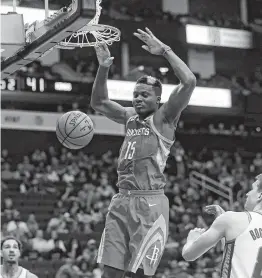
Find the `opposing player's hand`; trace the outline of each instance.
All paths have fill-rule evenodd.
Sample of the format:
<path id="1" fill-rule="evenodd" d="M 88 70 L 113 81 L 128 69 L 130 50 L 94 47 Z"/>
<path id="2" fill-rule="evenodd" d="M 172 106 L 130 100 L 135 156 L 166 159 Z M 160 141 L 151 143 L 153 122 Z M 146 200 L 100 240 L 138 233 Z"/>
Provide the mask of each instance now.
<path id="1" fill-rule="evenodd" d="M 112 58 L 110 52 L 106 43 L 105 43 L 103 44 L 102 44 L 95 46 L 95 49 L 98 61 L 100 66 L 109 67 L 112 65 L 114 58 L 113 56 Z"/>
<path id="2" fill-rule="evenodd" d="M 140 29 L 137 29 L 137 32 L 134 33 L 134 35 L 147 45 L 143 45 L 142 48 L 154 55 L 162 55 L 165 51 L 165 49 L 170 49 L 168 46 L 163 43 L 157 38 L 154 35 L 148 28 L 145 28 L 146 32 Z"/>
<path id="3" fill-rule="evenodd" d="M 217 217 L 226 212 L 218 205 L 208 205 L 210 206 L 206 206 L 204 209 L 205 212 L 209 214 L 215 215 L 215 217 Z"/>
<path id="4" fill-rule="evenodd" d="M 191 230 L 190 231 L 188 235 L 187 240 L 189 242 L 197 240 L 206 230 L 206 229 L 199 228 L 195 228 Z"/>

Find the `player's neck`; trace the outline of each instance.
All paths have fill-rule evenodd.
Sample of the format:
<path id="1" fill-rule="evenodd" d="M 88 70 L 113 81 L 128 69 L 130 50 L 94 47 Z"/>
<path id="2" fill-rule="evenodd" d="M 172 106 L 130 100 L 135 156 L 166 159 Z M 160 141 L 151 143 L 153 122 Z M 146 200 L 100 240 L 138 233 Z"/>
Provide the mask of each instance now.
<path id="1" fill-rule="evenodd" d="M 11 264 L 7 262 L 5 263 L 4 261 L 2 268 L 2 272 L 5 276 L 10 277 L 14 276 L 14 274 L 16 274 L 19 268 L 19 267 L 18 263 L 13 263 Z"/>
<path id="2" fill-rule="evenodd" d="M 148 114 L 142 114 L 144 115 L 140 114 L 138 115 L 138 119 L 141 121 L 143 121 L 147 118 L 153 114 L 153 112 Z"/>

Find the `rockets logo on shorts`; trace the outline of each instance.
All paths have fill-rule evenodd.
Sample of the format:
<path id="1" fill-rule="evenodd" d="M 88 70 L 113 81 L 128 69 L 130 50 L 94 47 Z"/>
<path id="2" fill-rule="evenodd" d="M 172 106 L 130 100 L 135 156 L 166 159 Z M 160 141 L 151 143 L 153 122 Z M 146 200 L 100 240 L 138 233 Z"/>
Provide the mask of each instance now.
<path id="1" fill-rule="evenodd" d="M 159 259 L 161 254 L 160 250 L 161 250 L 160 246 L 157 245 L 161 243 L 159 241 L 159 243 L 154 245 L 153 248 L 150 248 L 146 256 L 146 259 L 150 260 L 149 261 L 149 266 L 153 268 L 155 266 Z"/>

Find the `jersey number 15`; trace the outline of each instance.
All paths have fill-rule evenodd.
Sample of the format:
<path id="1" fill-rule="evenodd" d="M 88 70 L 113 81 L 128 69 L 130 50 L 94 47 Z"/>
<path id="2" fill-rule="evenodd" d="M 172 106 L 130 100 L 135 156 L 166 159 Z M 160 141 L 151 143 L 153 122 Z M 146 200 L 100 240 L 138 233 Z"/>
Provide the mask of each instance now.
<path id="1" fill-rule="evenodd" d="M 124 159 L 132 159 L 134 155 L 135 151 L 135 146 L 136 142 L 135 141 L 133 142 L 128 142 L 128 144 L 127 149 L 125 154 Z"/>

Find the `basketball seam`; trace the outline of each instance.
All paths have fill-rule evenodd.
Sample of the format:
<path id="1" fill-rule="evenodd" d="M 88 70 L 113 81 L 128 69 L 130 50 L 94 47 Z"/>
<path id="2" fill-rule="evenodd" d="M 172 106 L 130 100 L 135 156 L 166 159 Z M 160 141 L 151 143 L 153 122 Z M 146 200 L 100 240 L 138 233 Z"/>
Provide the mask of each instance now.
<path id="1" fill-rule="evenodd" d="M 63 142 L 63 145 L 64 143 L 66 147 L 69 148 L 69 147 L 66 142 L 63 141 L 63 137 L 62 139 L 61 137 L 57 135 L 58 139 L 62 140 L 60 141 Z"/>
<path id="2" fill-rule="evenodd" d="M 64 137 L 60 129 L 59 122 L 57 122 L 58 131 L 59 131 L 62 136 L 62 137 L 57 135 L 62 141 L 62 143 L 64 143 L 69 146 L 67 147 L 70 149 L 69 145 L 66 143 L 69 143 L 76 146 L 82 147 L 82 145 L 80 145 L 73 143 L 66 138 L 71 138 L 69 137 L 64 138 Z M 73 139 L 72 137 L 71 139 Z"/>
<path id="3" fill-rule="evenodd" d="M 83 135 L 75 137 L 67 137 L 71 139 L 76 139 L 86 136 L 94 130 L 92 129 L 90 129 L 89 132 Z"/>
<path id="4" fill-rule="evenodd" d="M 85 119 L 87 115 L 84 114 L 84 118 L 71 130 L 67 135 L 66 130 L 66 126 L 67 122 L 70 115 L 69 113 L 69 116 L 68 116 L 66 121 L 65 124 L 65 135 L 66 133 L 65 141 L 67 138 L 71 138 L 69 137 L 70 135 L 82 121 L 85 120 Z M 71 139 L 73 139 L 72 137 Z M 58 125 L 59 127 L 59 124 Z"/>
<path id="5" fill-rule="evenodd" d="M 59 122 L 58 120 L 57 125 L 58 130 L 60 133 L 61 134 L 60 139 L 62 139 L 62 143 L 61 141 L 62 145 L 64 143 L 67 145 L 66 141 L 68 141 L 67 138 L 64 137 L 60 129 Z M 69 145 L 68 148 L 70 148 Z"/>

